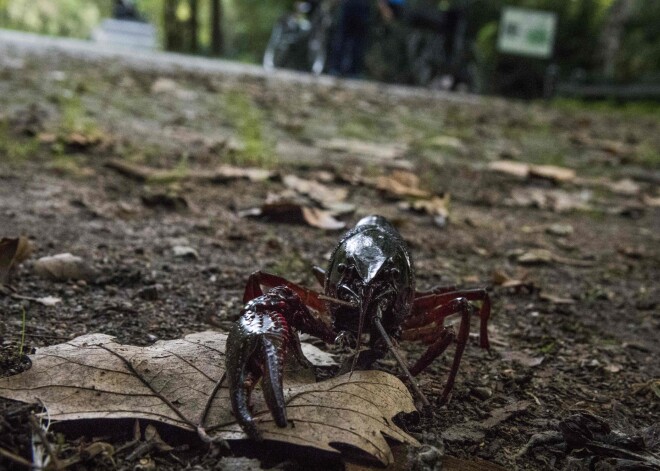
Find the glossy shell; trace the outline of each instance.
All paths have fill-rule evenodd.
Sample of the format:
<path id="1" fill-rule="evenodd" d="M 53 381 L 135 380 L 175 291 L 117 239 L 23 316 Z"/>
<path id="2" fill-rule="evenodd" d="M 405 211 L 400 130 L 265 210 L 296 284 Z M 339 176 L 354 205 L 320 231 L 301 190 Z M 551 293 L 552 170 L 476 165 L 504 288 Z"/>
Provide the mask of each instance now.
<path id="1" fill-rule="evenodd" d="M 412 259 L 404 241 L 396 229 L 382 216 L 369 216 L 361 220 L 354 229 L 345 234 L 332 254 L 326 273 L 325 293 L 329 296 L 345 300 L 340 288 L 342 284 L 351 284 L 352 279 L 356 286 L 361 284 L 370 286 L 374 297 L 386 291 L 391 292 L 391 301 L 383 315 L 383 325 L 389 333 L 395 333 L 410 310 L 414 294 L 415 276 Z M 356 333 L 359 322 L 359 309 L 331 304 L 328 307 L 331 313 L 336 331 L 347 330 Z M 374 312 L 370 311 L 367 315 L 372 316 Z"/>

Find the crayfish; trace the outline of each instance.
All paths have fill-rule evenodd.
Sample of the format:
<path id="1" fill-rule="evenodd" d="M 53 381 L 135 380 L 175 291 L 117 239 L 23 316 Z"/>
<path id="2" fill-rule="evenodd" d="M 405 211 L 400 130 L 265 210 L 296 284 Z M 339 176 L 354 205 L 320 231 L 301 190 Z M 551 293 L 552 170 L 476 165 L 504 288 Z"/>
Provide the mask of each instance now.
<path id="1" fill-rule="evenodd" d="M 326 342 L 354 346 L 355 352 L 350 370 L 368 367 L 391 351 L 410 385 L 426 409 L 431 405 L 413 379 L 455 341 L 456 347 L 452 365 L 439 404 L 445 404 L 452 389 L 469 335 L 471 315 L 478 311 L 469 301 L 480 301 L 478 312 L 480 319 L 480 346 L 488 349 L 487 324 L 490 313 L 490 298 L 484 289 L 458 290 L 456 286 L 438 287 L 429 291 L 415 291 L 415 273 L 411 256 L 401 234 L 382 216 L 369 216 L 360 220 L 355 227 L 344 235 L 332 253 L 326 271 L 315 266 L 315 275 L 324 286 L 323 295 L 272 274 L 257 271 L 249 277 L 244 296 L 245 308 L 229 333 L 226 350 L 226 368 L 233 412 L 244 431 L 253 439 L 260 441 L 261 437 L 250 411 L 250 395 L 257 382 L 262 378 L 264 398 L 277 425 L 284 428 L 287 424 L 286 410 L 283 389 L 283 366 L 285 357 L 290 350 L 300 362 L 310 366 L 301 349 L 297 332 L 307 333 Z M 395 343 L 399 340 L 420 341 L 430 346 L 410 368 L 396 351 Z M 443 323 L 451 315 L 461 315 L 458 333 Z M 367 350 L 360 351 L 363 336 L 368 332 Z"/>

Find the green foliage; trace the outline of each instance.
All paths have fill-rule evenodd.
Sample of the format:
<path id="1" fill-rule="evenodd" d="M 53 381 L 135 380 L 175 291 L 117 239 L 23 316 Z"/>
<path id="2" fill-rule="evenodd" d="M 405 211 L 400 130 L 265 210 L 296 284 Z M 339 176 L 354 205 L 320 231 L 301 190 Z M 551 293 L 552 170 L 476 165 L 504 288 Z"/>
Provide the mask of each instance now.
<path id="1" fill-rule="evenodd" d="M 34 138 L 23 138 L 15 136 L 10 132 L 9 126 L 6 121 L 0 121 L 0 161 L 4 162 L 15 163 L 21 162 L 34 156 L 39 150 L 39 142 Z"/>
<path id="2" fill-rule="evenodd" d="M 497 47 L 498 26 L 502 8 L 508 6 L 537 9 L 556 13 L 558 18 L 553 61 L 559 65 L 562 72 L 566 75 L 577 68 L 592 70 L 598 67 L 600 58 L 599 52 L 601 28 L 612 0 L 481 0 L 471 4 L 469 14 L 470 36 L 475 38 L 475 57 L 479 65 L 480 79 L 484 92 L 509 93 L 516 91 L 522 95 L 532 96 L 537 94 L 548 62 L 544 60 L 519 57 L 499 53 Z"/>
<path id="3" fill-rule="evenodd" d="M 0 5 L 0 26 L 30 31 L 43 34 L 79 37 L 88 37 L 93 27 L 98 23 L 101 13 L 98 5 L 94 2 L 77 0 L 1 0 Z"/>
<path id="4" fill-rule="evenodd" d="M 660 26 L 660 0 L 638 0 L 635 10 L 631 19 L 626 26 L 622 47 L 618 58 L 617 77 L 620 81 L 640 80 L 657 83 L 660 78 Z"/>
<path id="5" fill-rule="evenodd" d="M 294 2 L 290 0 L 228 0 L 225 4 L 228 21 L 226 21 L 229 47 L 229 54 L 240 59 L 260 62 L 268 41 L 272 27 L 280 16 L 291 8 Z"/>
<path id="6" fill-rule="evenodd" d="M 265 119 L 262 112 L 252 101 L 248 95 L 236 92 L 230 92 L 225 99 L 225 111 L 234 126 L 243 147 L 235 158 L 236 164 L 245 165 L 254 165 L 262 167 L 272 167 L 276 163 L 275 146 L 266 136 L 264 126 Z"/>

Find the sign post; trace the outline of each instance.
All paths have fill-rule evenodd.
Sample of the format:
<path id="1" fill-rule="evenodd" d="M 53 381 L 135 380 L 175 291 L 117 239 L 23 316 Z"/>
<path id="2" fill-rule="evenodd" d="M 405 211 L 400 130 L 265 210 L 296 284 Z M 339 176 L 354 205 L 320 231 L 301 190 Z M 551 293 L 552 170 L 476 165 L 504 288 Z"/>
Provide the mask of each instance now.
<path id="1" fill-rule="evenodd" d="M 505 7 L 503 11 L 499 29 L 498 50 L 505 53 L 547 59 L 552 56 L 556 31 L 557 17 L 555 13 L 542 11 L 510 7 Z"/>

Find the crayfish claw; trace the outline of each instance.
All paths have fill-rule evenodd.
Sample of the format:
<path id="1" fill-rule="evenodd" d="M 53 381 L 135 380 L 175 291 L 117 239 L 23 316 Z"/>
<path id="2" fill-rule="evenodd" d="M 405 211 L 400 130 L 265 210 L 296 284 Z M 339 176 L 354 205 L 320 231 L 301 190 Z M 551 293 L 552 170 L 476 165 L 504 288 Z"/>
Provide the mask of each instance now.
<path id="1" fill-rule="evenodd" d="M 257 347 L 257 339 L 253 336 L 247 336 L 242 333 L 238 322 L 231 330 L 227 338 L 226 351 L 227 378 L 230 391 L 230 398 L 235 417 L 242 429 L 254 440 L 261 441 L 262 437 L 257 428 L 250 409 L 251 395 L 254 386 L 258 379 L 259 372 L 254 370 L 251 360 Z"/>
<path id="2" fill-rule="evenodd" d="M 277 349 L 270 341 L 264 340 L 265 372 L 263 379 L 263 392 L 266 403 L 276 423 L 280 427 L 287 427 L 286 408 L 283 391 L 283 364 L 281 356 L 282 352 Z"/>
<path id="3" fill-rule="evenodd" d="M 296 344 L 297 338 L 281 311 L 287 307 L 287 303 L 282 303 L 281 292 L 292 297 L 286 288 L 275 288 L 267 294 L 253 300 L 247 304 L 240 317 L 228 334 L 226 345 L 226 369 L 232 409 L 238 423 L 250 438 L 259 441 L 263 439 L 251 410 L 251 394 L 255 386 L 261 378 L 265 402 L 276 424 L 280 427 L 287 427 L 286 405 L 283 390 L 284 359 L 288 349 Z"/>

